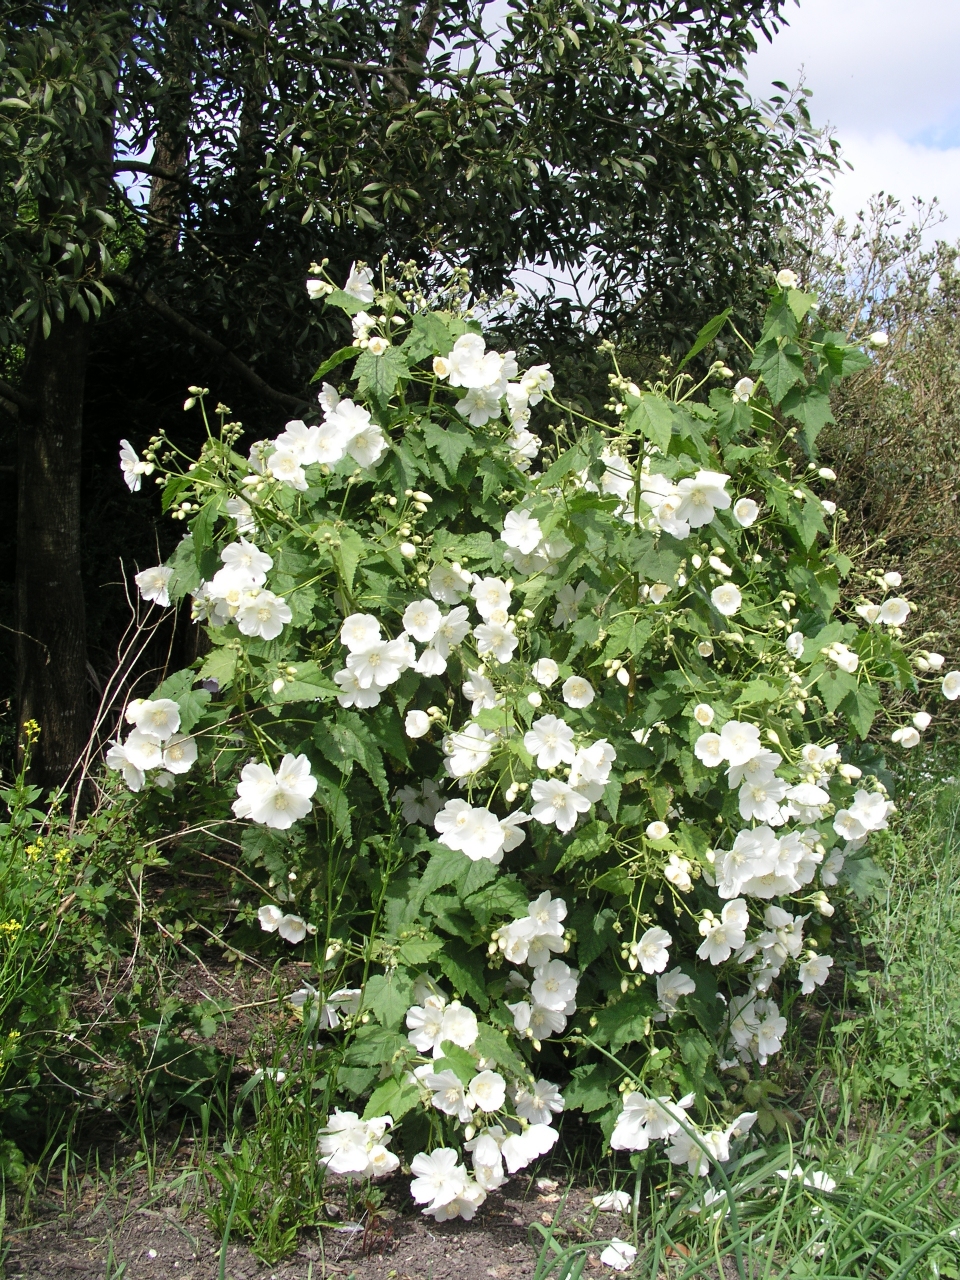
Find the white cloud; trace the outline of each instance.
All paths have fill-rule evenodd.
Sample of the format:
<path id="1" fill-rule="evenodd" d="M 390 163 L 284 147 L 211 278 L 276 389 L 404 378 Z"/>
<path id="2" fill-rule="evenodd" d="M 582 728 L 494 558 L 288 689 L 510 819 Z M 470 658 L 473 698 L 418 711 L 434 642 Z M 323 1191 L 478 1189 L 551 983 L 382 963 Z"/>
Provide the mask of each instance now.
<path id="1" fill-rule="evenodd" d="M 929 200 L 936 196 L 947 219 L 933 234 L 953 239 L 960 238 L 960 78 L 956 73 L 957 50 L 960 45 L 960 3 L 949 0 L 869 0 L 802 0 L 800 6 L 786 9 L 790 24 L 749 59 L 749 87 L 756 96 L 768 96 L 773 79 L 795 84 L 801 75 L 814 94 L 808 101 L 814 124 L 832 127 L 855 171 L 841 173 L 834 185 L 833 205 L 837 212 L 849 215 L 866 206 L 870 196 L 884 190 L 907 204 L 916 196 Z"/>

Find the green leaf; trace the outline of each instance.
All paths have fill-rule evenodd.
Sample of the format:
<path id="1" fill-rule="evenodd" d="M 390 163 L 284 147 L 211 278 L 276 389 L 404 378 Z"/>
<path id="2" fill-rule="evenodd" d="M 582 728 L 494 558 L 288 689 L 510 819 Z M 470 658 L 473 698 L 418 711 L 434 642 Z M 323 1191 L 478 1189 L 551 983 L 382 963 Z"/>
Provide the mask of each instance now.
<path id="1" fill-rule="evenodd" d="M 608 907 L 598 911 L 593 903 L 585 902 L 577 907 L 571 915 L 569 924 L 577 931 L 577 956 L 579 967 L 583 970 L 607 949 L 616 943 L 617 935 L 612 926 L 616 918 L 616 913 Z"/>
<path id="2" fill-rule="evenodd" d="M 781 407 L 784 413 L 800 422 L 803 428 L 801 435 L 808 456 L 812 456 L 817 436 L 825 426 L 835 421 L 831 408 L 829 395 L 814 385 L 802 388 L 794 387 L 784 396 Z"/>
<path id="3" fill-rule="evenodd" d="M 677 367 L 677 372 L 683 369 L 685 365 L 717 337 L 732 313 L 732 308 L 727 308 L 719 315 L 707 322 L 699 332 L 691 348 Z"/>
<path id="4" fill-rule="evenodd" d="M 323 378 L 334 369 L 359 353 L 359 348 L 348 346 L 338 350 L 320 365 L 311 379 L 311 383 L 315 383 Z"/>
<path id="5" fill-rule="evenodd" d="M 861 684 L 843 699 L 839 706 L 840 712 L 845 715 L 850 725 L 861 739 L 866 739 L 881 704 L 881 699 L 877 690 L 871 685 Z"/>
<path id="6" fill-rule="evenodd" d="M 572 448 L 561 454 L 540 478 L 537 483 L 540 489 L 546 489 L 555 484 L 571 471 L 584 469 L 590 459 L 579 441 Z"/>
<path id="7" fill-rule="evenodd" d="M 589 1114 L 601 1110 L 618 1097 L 617 1085 L 622 1074 L 611 1064 L 604 1061 L 598 1063 L 574 1068 L 571 1074 L 571 1081 L 563 1091 L 567 1109 L 579 1109 Z"/>
<path id="8" fill-rule="evenodd" d="M 365 550 L 363 538 L 355 529 L 345 528 L 340 531 L 339 544 L 334 547 L 334 555 L 347 592 L 352 591 L 356 569 L 363 558 Z"/>
<path id="9" fill-rule="evenodd" d="M 205 659 L 197 675 L 197 680 L 214 679 L 218 682 L 221 691 L 227 689 L 232 684 L 235 677 L 236 667 L 239 654 L 237 650 L 228 646 L 219 646 L 210 652 Z"/>
<path id="10" fill-rule="evenodd" d="M 417 1086 L 407 1083 L 403 1080 L 389 1079 L 380 1084 L 373 1092 L 363 1113 L 363 1119 L 368 1120 L 389 1114 L 395 1122 L 419 1103 L 420 1092 Z"/>
<path id="11" fill-rule="evenodd" d="M 304 662 L 298 662 L 295 667 L 296 675 L 290 682 L 285 684 L 279 693 L 269 692 L 269 702 L 282 704 L 295 702 L 318 701 L 328 701 L 337 695 L 340 691 L 339 687 L 323 675 L 317 663 L 311 660 Z"/>
<path id="12" fill-rule="evenodd" d="M 444 1070 L 453 1070 L 463 1085 L 468 1085 L 477 1072 L 477 1060 L 471 1053 L 449 1040 L 445 1040 L 440 1044 L 444 1057 L 437 1061 L 435 1069 L 438 1073 Z"/>
<path id="13" fill-rule="evenodd" d="M 503 1034 L 486 1023 L 479 1023 L 476 1047 L 481 1057 L 492 1061 L 497 1065 L 505 1068 L 517 1075 L 524 1077 L 528 1074 L 529 1068 L 524 1060 L 513 1047 L 508 1035 Z"/>
<path id="14" fill-rule="evenodd" d="M 370 304 L 366 304 L 349 294 L 335 288 L 326 298 L 326 304 L 337 307 L 352 316 L 357 314 Z"/>
<path id="15" fill-rule="evenodd" d="M 423 423 L 423 436 L 426 443 L 439 457 L 451 476 L 455 476 L 461 460 L 472 442 L 472 434 L 464 427 L 454 424 L 445 429 L 429 419 Z"/>
<path id="16" fill-rule="evenodd" d="M 455 990 L 462 995 L 468 995 L 485 1011 L 489 1005 L 485 984 L 485 971 L 482 961 L 475 948 L 468 947 L 463 941 L 455 938 L 447 942 L 444 949 L 437 957 L 437 965 L 454 986 Z"/>
<path id="17" fill-rule="evenodd" d="M 613 620 L 609 627 L 608 636 L 602 657 L 604 661 L 612 660 L 624 652 L 628 652 L 634 657 L 640 657 L 644 652 L 653 628 L 653 623 L 649 620 L 643 619 L 631 614 L 625 614 Z"/>
<path id="18" fill-rule="evenodd" d="M 423 938 L 412 938 L 403 941 L 396 952 L 399 963 L 412 968 L 419 968 L 427 964 L 428 962 L 444 944 L 443 940 L 433 935 L 428 935 Z"/>
<path id="19" fill-rule="evenodd" d="M 650 393 L 642 393 L 638 403 L 624 419 L 624 423 L 627 429 L 640 433 L 666 454 L 672 437 L 674 416 L 673 408 L 669 402 Z"/>
<path id="20" fill-rule="evenodd" d="M 748 682 L 736 700 L 736 705 L 750 705 L 762 702 L 776 702 L 780 696 L 780 691 L 766 680 L 758 678 Z"/>
<path id="21" fill-rule="evenodd" d="M 405 972 L 396 969 L 387 974 L 374 976 L 368 979 L 364 993 L 364 1009 L 371 1011 L 383 1027 L 388 1028 L 398 1027 L 411 1004 L 412 980 Z"/>
<path id="22" fill-rule="evenodd" d="M 759 370 L 774 405 L 779 405 L 791 387 L 804 378 L 803 356 L 776 345 L 772 350 L 765 353 L 759 366 Z M 758 364 L 755 359 L 753 368 Z"/>
<path id="23" fill-rule="evenodd" d="M 858 686 L 857 677 L 848 673 L 833 665 L 823 672 L 817 681 L 817 688 L 824 701 L 827 711 L 832 714 L 836 711 L 842 701 L 851 693 L 856 694 Z"/>
<path id="24" fill-rule="evenodd" d="M 600 1043 L 609 1045 L 611 1052 L 615 1054 L 625 1045 L 644 1038 L 648 1034 L 650 1018 L 659 1010 L 655 997 L 644 988 L 633 988 L 615 1003 L 597 1012 L 597 1025 L 593 1035 Z"/>
<path id="25" fill-rule="evenodd" d="M 507 916 L 515 918 L 526 915 L 529 902 L 527 892 L 514 876 L 506 876 L 498 878 L 487 886 L 469 895 L 464 901 L 464 905 L 474 916 L 480 925 L 485 927 L 493 916 Z"/>
<path id="26" fill-rule="evenodd" d="M 630 893 L 633 883 L 632 879 L 624 868 L 618 867 L 605 872 L 592 883 L 594 888 L 613 894 L 625 894 Z"/>
<path id="27" fill-rule="evenodd" d="M 354 377 L 358 384 L 357 390 L 360 395 L 371 395 L 382 407 L 387 404 L 395 389 L 399 379 L 408 376 L 409 370 L 401 348 L 391 346 L 378 357 L 368 350 L 363 351 L 356 361 Z"/>
<path id="28" fill-rule="evenodd" d="M 749 403 L 740 401 L 734 402 L 732 392 L 725 388 L 715 388 L 710 391 L 709 402 L 717 416 L 717 434 L 722 446 L 726 446 L 738 435 L 748 429 L 752 423 L 752 410 Z"/>
<path id="29" fill-rule="evenodd" d="M 413 364 L 434 355 L 447 356 L 452 349 L 455 340 L 441 317 L 432 312 L 420 312 L 413 317 L 411 333 L 402 345 L 402 349 L 409 364 Z"/>
<path id="30" fill-rule="evenodd" d="M 168 584 L 168 595 L 171 601 L 179 600 L 192 593 L 200 586 L 201 576 L 195 552 L 193 536 L 188 533 L 181 541 L 167 563 L 173 568 L 174 572 Z"/>
<path id="31" fill-rule="evenodd" d="M 607 824 L 601 821 L 593 821 L 581 829 L 577 836 L 565 850 L 555 869 L 559 871 L 566 866 L 575 865 L 591 861 L 604 853 L 611 847 L 613 840 L 609 834 Z"/>

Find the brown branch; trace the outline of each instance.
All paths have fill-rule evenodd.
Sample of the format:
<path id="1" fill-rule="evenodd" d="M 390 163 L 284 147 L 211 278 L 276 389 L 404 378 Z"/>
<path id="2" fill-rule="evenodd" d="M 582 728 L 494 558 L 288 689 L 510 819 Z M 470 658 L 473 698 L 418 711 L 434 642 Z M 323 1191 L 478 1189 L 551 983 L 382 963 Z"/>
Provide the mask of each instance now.
<path id="1" fill-rule="evenodd" d="M 126 161 L 111 166 L 112 173 L 131 172 L 140 173 L 185 185 L 190 185 L 189 180 L 180 172 L 144 162 Z"/>
<path id="2" fill-rule="evenodd" d="M 155 312 L 198 344 L 224 361 L 229 368 L 265 399 L 272 401 L 293 412 L 299 412 L 311 402 L 306 399 L 283 392 L 271 386 L 221 342 L 204 331 L 174 309 L 149 288 L 141 286 L 129 276 L 118 274 L 104 276 L 104 283 L 111 287 L 116 285 L 137 295 Z"/>
<path id="3" fill-rule="evenodd" d="M 37 408 L 35 400 L 0 379 L 0 396 L 14 405 L 28 415 L 32 415 Z"/>

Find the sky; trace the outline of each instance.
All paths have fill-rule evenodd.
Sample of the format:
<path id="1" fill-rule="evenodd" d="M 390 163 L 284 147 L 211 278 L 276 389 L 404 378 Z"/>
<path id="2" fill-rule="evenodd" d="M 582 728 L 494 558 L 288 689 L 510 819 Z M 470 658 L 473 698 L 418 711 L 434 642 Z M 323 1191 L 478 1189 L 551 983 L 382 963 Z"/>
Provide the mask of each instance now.
<path id="1" fill-rule="evenodd" d="M 770 95 L 774 79 L 794 85 L 802 73 L 806 86 L 814 91 L 809 103 L 813 123 L 832 128 L 854 170 L 841 173 L 834 185 L 832 201 L 835 213 L 850 216 L 865 207 L 871 195 L 884 191 L 908 203 L 913 197 L 938 198 L 946 220 L 934 232 L 939 238 L 960 239 L 960 0 L 800 0 L 799 6 L 791 2 L 785 10 L 789 23 L 769 44 L 761 37 L 759 52 L 750 59 L 748 85 L 755 98 Z"/>

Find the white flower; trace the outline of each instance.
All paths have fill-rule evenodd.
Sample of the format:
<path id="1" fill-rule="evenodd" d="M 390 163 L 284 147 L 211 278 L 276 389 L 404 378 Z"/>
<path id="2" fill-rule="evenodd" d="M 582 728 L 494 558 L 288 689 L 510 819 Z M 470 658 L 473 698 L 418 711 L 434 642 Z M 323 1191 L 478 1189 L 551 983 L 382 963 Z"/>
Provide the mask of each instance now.
<path id="1" fill-rule="evenodd" d="M 380 702 L 381 696 L 378 690 L 374 687 L 364 688 L 360 683 L 355 673 L 348 669 L 342 669 L 334 674 L 333 681 L 341 687 L 341 693 L 337 695 L 337 701 L 342 707 L 349 708 L 355 706 L 362 709 L 366 709 L 377 706 Z"/>
<path id="2" fill-rule="evenodd" d="M 694 744 L 694 753 L 701 762 L 709 767 L 717 767 L 725 760 L 723 740 L 719 734 L 711 732 L 701 735 Z"/>
<path id="3" fill-rule="evenodd" d="M 489 619 L 493 616 L 509 610 L 511 602 L 511 591 L 507 584 L 499 578 L 488 577 L 474 581 L 471 593 L 476 603 L 477 610 L 484 619 Z"/>
<path id="4" fill-rule="evenodd" d="M 490 760 L 498 736 L 494 733 L 484 731 L 476 722 L 468 722 L 460 731 L 447 735 L 443 744 L 446 757 L 443 765 L 450 777 L 463 778 L 472 776 L 484 769 Z"/>
<path id="5" fill-rule="evenodd" d="M 756 726 L 745 722 L 731 721 L 722 727 L 720 735 L 722 756 L 733 766 L 743 765 L 758 755 L 763 749 L 760 742 L 760 732 Z"/>
<path id="6" fill-rule="evenodd" d="M 575 590 L 571 584 L 565 584 L 555 595 L 557 606 L 552 621 L 554 627 L 566 628 L 577 620 L 579 605 L 589 589 L 587 582 L 581 582 Z"/>
<path id="7" fill-rule="evenodd" d="M 834 963 L 832 956 L 810 952 L 807 959 L 799 966 L 798 973 L 801 983 L 801 994 L 808 995 L 812 993 L 816 987 L 824 984 Z"/>
<path id="8" fill-rule="evenodd" d="M 534 1124 L 550 1124 L 554 1114 L 559 1114 L 564 1110 L 565 1102 L 557 1086 L 545 1080 L 539 1080 L 531 1087 L 520 1085 L 514 1095 L 514 1103 L 518 1116 Z"/>
<path id="9" fill-rule="evenodd" d="M 275 479 L 299 491 L 304 491 L 309 487 L 303 470 L 301 454 L 285 449 L 277 449 L 268 460 L 268 469 Z"/>
<path id="10" fill-rule="evenodd" d="M 795 272 L 789 269 L 782 269 L 777 274 L 775 278 L 778 285 L 784 290 L 797 288 L 799 284 L 799 277 Z"/>
<path id="11" fill-rule="evenodd" d="M 504 1171 L 499 1144 L 495 1135 L 502 1135 L 502 1130 L 497 1126 L 492 1126 L 491 1130 L 480 1134 L 464 1144 L 465 1149 L 472 1152 L 474 1176 L 478 1185 L 488 1192 L 499 1188 L 505 1181 Z"/>
<path id="12" fill-rule="evenodd" d="M 744 402 L 748 402 L 754 393 L 755 387 L 755 383 L 749 377 L 744 377 L 737 382 L 733 389 L 732 398 L 734 403 Z"/>
<path id="13" fill-rule="evenodd" d="M 236 615 L 236 623 L 242 634 L 269 640 L 279 636 L 284 626 L 292 620 L 292 611 L 283 598 L 268 590 L 259 590 L 254 594 L 246 595 Z"/>
<path id="14" fill-rule="evenodd" d="M 671 589 L 670 585 L 658 582 L 649 586 L 648 591 L 649 598 L 657 605 L 661 604 Z"/>
<path id="15" fill-rule="evenodd" d="M 478 1025 L 476 1017 L 472 1010 L 462 1005 L 460 1001 L 454 1000 L 444 1009 L 442 1021 L 442 1040 L 449 1040 L 464 1049 L 471 1049 L 475 1043 L 478 1035 Z"/>
<path id="16" fill-rule="evenodd" d="M 880 331 L 875 331 L 869 335 L 867 340 L 871 346 L 878 349 L 886 347 L 889 343 L 889 338 L 886 332 Z"/>
<path id="17" fill-rule="evenodd" d="M 858 656 L 845 644 L 836 642 L 829 646 L 826 656 L 836 663 L 836 665 L 849 674 L 855 672 L 859 664 Z"/>
<path id="18" fill-rule="evenodd" d="M 909 618 L 910 610 L 909 602 L 905 599 L 897 597 L 888 598 L 882 605 L 877 620 L 882 624 L 891 626 L 902 627 Z"/>
<path id="19" fill-rule="evenodd" d="M 518 643 L 516 635 L 505 626 L 495 623 L 483 623 L 474 628 L 472 633 L 477 642 L 477 650 L 479 655 L 491 654 L 502 664 L 509 662 Z"/>
<path id="20" fill-rule="evenodd" d="M 441 603 L 456 605 L 468 588 L 468 584 L 464 579 L 462 572 L 458 572 L 453 566 L 438 564 L 433 566 L 428 577 L 428 588 L 432 597 Z"/>
<path id="21" fill-rule="evenodd" d="M 699 932 L 704 939 L 697 951 L 698 957 L 715 965 L 723 962 L 736 950 L 743 946 L 746 936 L 745 932 L 749 917 L 745 902 L 739 898 L 726 903 L 719 918 L 707 913 L 699 923 Z"/>
<path id="22" fill-rule="evenodd" d="M 162 760 L 164 766 L 171 774 L 182 774 L 187 772 L 196 760 L 198 754 L 196 740 L 192 736 L 181 734 L 174 734 L 164 744 Z"/>
<path id="23" fill-rule="evenodd" d="M 953 701 L 960 697 L 960 671 L 951 671 L 944 676 L 941 685 L 941 690 L 944 697 L 948 700 Z"/>
<path id="24" fill-rule="evenodd" d="M 457 1119 L 462 1123 L 468 1123 L 472 1114 L 472 1105 L 466 1098 L 463 1085 L 453 1070 L 448 1070 L 438 1073 L 431 1073 L 423 1076 L 423 1083 L 433 1094 L 431 1101 L 433 1106 L 438 1110 Z"/>
<path id="25" fill-rule="evenodd" d="M 535 1003 L 550 1011 L 568 1013 L 568 1006 L 575 1000 L 578 984 L 578 972 L 559 960 L 552 960 L 534 970 L 534 980 L 531 986 L 531 995 Z"/>
<path id="26" fill-rule="evenodd" d="M 912 722 L 915 727 L 922 732 L 926 730 L 932 721 L 932 716 L 928 713 L 924 711 L 920 711 L 912 717 Z"/>
<path id="27" fill-rule="evenodd" d="M 362 263 L 354 262 L 351 266 L 349 274 L 343 290 L 347 294 L 366 304 L 370 304 L 374 302 L 373 271 Z"/>
<path id="28" fill-rule="evenodd" d="M 607 1193 L 603 1193 L 592 1198 L 591 1202 L 600 1212 L 625 1213 L 632 1204 L 632 1199 L 626 1192 L 615 1190 Z"/>
<path id="29" fill-rule="evenodd" d="M 581 709 L 590 705 L 595 697 L 595 692 L 588 680 L 578 676 L 571 676 L 562 684 L 562 696 L 565 703 L 570 707 L 576 709 Z"/>
<path id="30" fill-rule="evenodd" d="M 434 650 L 445 660 L 449 656 L 451 649 L 459 645 L 470 631 L 469 616 L 468 608 L 463 604 L 449 610 L 447 614 L 442 617 L 438 628 L 432 642 Z"/>
<path id="31" fill-rule="evenodd" d="M 122 771 L 128 789 L 133 792 L 139 792 L 143 787 L 145 780 L 144 771 L 130 759 L 124 745 L 116 742 L 111 744 L 105 756 L 105 762 L 108 769 Z"/>
<path id="32" fill-rule="evenodd" d="M 902 746 L 906 749 L 911 749 L 920 743 L 920 735 L 916 728 L 912 726 L 904 726 L 895 730 L 891 736 L 891 741 Z"/>
<path id="33" fill-rule="evenodd" d="M 433 600 L 423 599 L 410 603 L 405 610 L 402 619 L 404 630 L 420 643 L 427 643 L 433 639 L 441 625 L 442 615 L 438 606 Z"/>
<path id="34" fill-rule="evenodd" d="M 170 603 L 168 592 L 168 587 L 174 571 L 171 566 L 162 565 L 147 569 L 135 575 L 134 579 L 139 589 L 142 599 L 147 602 L 151 602 L 163 607 L 168 607 Z"/>
<path id="35" fill-rule="evenodd" d="M 465 698 L 471 700 L 471 715 L 477 715 L 482 709 L 492 709 L 503 705 L 503 699 L 498 696 L 495 687 L 486 675 L 480 670 L 469 670 L 468 674 L 470 678 L 462 684 L 462 692 Z"/>
<path id="36" fill-rule="evenodd" d="M 561 763 L 573 764 L 576 752 L 573 744 L 574 730 L 562 720 L 552 715 L 547 715 L 534 720 L 531 729 L 524 735 L 524 747 L 535 759 L 538 768 L 545 770 L 556 768 Z"/>
<path id="37" fill-rule="evenodd" d="M 511 420 L 516 428 L 512 434 L 507 437 L 506 444 L 511 451 L 511 460 L 516 468 L 521 471 L 528 471 L 531 463 L 537 456 L 542 446 L 542 440 L 523 426 L 515 416 L 511 413 Z M 508 389 L 508 408 L 509 406 L 509 387 Z"/>
<path id="38" fill-rule="evenodd" d="M 552 390 L 555 384 L 553 375 L 548 364 L 530 366 L 519 384 L 527 396 L 531 405 L 536 406 L 543 398 L 543 393 Z"/>
<path id="39" fill-rule="evenodd" d="M 415 1176 L 410 1188 L 413 1199 L 419 1204 L 427 1204 L 429 1209 L 436 1209 L 457 1200 L 467 1188 L 468 1178 L 465 1168 L 459 1164 L 458 1152 L 447 1148 L 439 1148 L 430 1153 L 419 1153 L 411 1163 L 411 1171 Z"/>
<path id="40" fill-rule="evenodd" d="M 138 492 L 141 488 L 142 476 L 152 474 L 155 465 L 140 460 L 136 452 L 127 440 L 120 440 L 120 465 L 125 482 L 132 493 Z"/>
<path id="41" fill-rule="evenodd" d="M 600 1262 L 606 1266 L 619 1271 L 624 1271 L 632 1265 L 636 1257 L 637 1251 L 636 1247 L 626 1242 L 614 1237 L 611 1242 L 600 1254 Z"/>
<path id="42" fill-rule="evenodd" d="M 393 641 L 382 641 L 348 655 L 346 664 L 348 669 L 353 672 L 362 688 L 384 689 L 396 681 L 409 665 L 409 654 L 406 643 L 398 639 Z"/>
<path id="43" fill-rule="evenodd" d="M 709 704 L 703 703 L 698 703 L 693 710 L 693 716 L 697 723 L 704 727 L 709 727 L 713 722 L 715 718 L 715 714 L 714 710 Z"/>
<path id="44" fill-rule="evenodd" d="M 881 606 L 869 602 L 855 606 L 856 613 L 864 619 L 868 624 L 872 625 L 878 621 L 881 610 Z"/>
<path id="45" fill-rule="evenodd" d="M 367 614 L 352 614 L 345 619 L 340 630 L 340 639 L 350 652 L 360 652 L 381 641 L 381 633 L 380 624 L 374 616 Z"/>
<path id="46" fill-rule="evenodd" d="M 237 541 L 226 546 L 221 554 L 224 571 L 232 581 L 244 587 L 262 587 L 266 581 L 267 574 L 273 566 L 273 559 L 266 553 L 261 551 L 246 538 L 240 537 Z"/>
<path id="47" fill-rule="evenodd" d="M 590 745 L 577 751 L 567 777 L 570 785 L 592 803 L 596 803 L 602 798 L 603 792 L 609 779 L 611 767 L 616 759 L 615 749 L 604 739 L 600 739 Z"/>
<path id="48" fill-rule="evenodd" d="M 670 1136 L 679 1130 L 681 1120 L 687 1119 L 682 1113 L 693 1105 L 694 1094 L 686 1095 L 675 1104 L 669 1097 L 650 1098 L 638 1092 L 624 1093 L 621 1113 L 617 1119 L 610 1143 L 614 1150 L 643 1150 L 647 1148 L 651 1140 L 659 1140 Z"/>
<path id="49" fill-rule="evenodd" d="M 800 657 L 803 651 L 805 638 L 802 632 L 795 631 L 788 636 L 785 642 L 785 646 L 790 656 L 796 659 Z"/>
<path id="50" fill-rule="evenodd" d="M 540 523 L 525 510 L 513 510 L 506 515 L 501 536 L 502 542 L 526 555 L 534 552 L 543 539 Z"/>
<path id="51" fill-rule="evenodd" d="M 548 1124 L 532 1124 L 520 1134 L 511 1134 L 502 1144 L 501 1151 L 508 1171 L 512 1174 L 525 1167 L 535 1159 L 548 1153 L 558 1140 L 558 1131 Z"/>
<path id="52" fill-rule="evenodd" d="M 514 811 L 499 822 L 503 836 L 503 852 L 509 852 L 524 842 L 526 837 L 521 828 L 522 824 L 531 821 L 531 815 L 518 811 Z"/>
<path id="53" fill-rule="evenodd" d="M 693 994 L 697 988 L 694 981 L 678 967 L 657 977 L 657 999 L 662 1012 L 655 1020 L 672 1016 L 677 1010 L 677 1000 L 684 995 Z"/>
<path id="54" fill-rule="evenodd" d="M 433 825 L 439 833 L 439 842 L 449 848 L 462 852 L 473 862 L 485 858 L 496 865 L 503 859 L 504 833 L 496 816 L 486 808 L 473 808 L 463 800 L 449 800 L 435 818 Z"/>
<path id="55" fill-rule="evenodd" d="M 664 878 L 681 892 L 686 893 L 692 891 L 693 883 L 691 875 L 692 863 L 676 853 L 672 853 L 664 870 Z"/>
<path id="56" fill-rule="evenodd" d="M 667 824 L 660 820 L 655 820 L 648 824 L 645 830 L 646 836 L 652 840 L 661 840 L 666 838 L 670 835 L 670 830 Z"/>
<path id="57" fill-rule="evenodd" d="M 256 523 L 250 504 L 242 498 L 232 497 L 226 500 L 226 513 L 235 520 L 237 534 L 242 534 L 254 532 L 256 528 Z"/>
<path id="58" fill-rule="evenodd" d="M 478 427 L 493 419 L 499 418 L 501 414 L 501 393 L 498 386 L 488 388 L 470 388 L 457 404 L 458 412 L 474 426 Z"/>
<path id="59" fill-rule="evenodd" d="M 232 804 L 233 811 L 238 818 L 248 818 L 257 823 L 277 829 L 287 829 L 296 821 L 306 816 L 311 807 L 310 800 L 317 788 L 317 781 L 310 773 L 310 763 L 305 755 L 293 756 L 286 753 L 275 775 L 267 764 L 250 762 L 243 768 L 237 788 L 238 799 Z"/>
<path id="60" fill-rule="evenodd" d="M 178 704 L 170 698 L 140 700 L 133 717 L 134 726 L 143 734 L 150 735 L 159 740 L 164 740 L 176 733 L 180 726 L 180 710 Z"/>
<path id="61" fill-rule="evenodd" d="M 534 802 L 532 814 L 535 819 L 544 825 L 554 824 L 562 833 L 572 829 L 576 822 L 578 814 L 588 811 L 590 807 L 590 801 L 567 784 L 557 780 L 535 780 L 531 787 L 531 795 Z"/>
<path id="62" fill-rule="evenodd" d="M 451 386 L 475 389 L 496 387 L 498 398 L 505 392 L 505 380 L 502 388 L 495 385 L 500 382 L 503 369 L 503 359 L 497 352 L 486 352 L 483 336 L 475 333 L 467 333 L 457 339 L 447 359 L 449 382 Z"/>
<path id="63" fill-rule="evenodd" d="M 404 724 L 405 732 L 408 737 L 415 739 L 422 737 L 429 731 L 431 723 L 430 718 L 423 710 L 412 710 L 406 713 Z"/>
<path id="64" fill-rule="evenodd" d="M 398 790 L 394 798 L 400 801 L 404 820 L 409 824 L 420 823 L 428 826 L 433 824 L 434 818 L 443 804 L 437 783 L 431 779 L 425 779 L 419 788 L 406 786 Z"/>
<path id="65" fill-rule="evenodd" d="M 759 505 L 752 499 L 743 496 L 734 504 L 733 511 L 734 517 L 741 526 L 746 528 L 752 526 L 759 516 Z"/>
<path id="66" fill-rule="evenodd" d="M 676 512 L 676 519 L 687 524 L 692 528 L 699 528 L 713 520 L 717 509 L 728 509 L 731 504 L 730 495 L 726 493 L 725 486 L 730 477 L 722 473 L 700 469 L 693 478 L 681 479 L 676 487 L 681 500 Z"/>
<path id="67" fill-rule="evenodd" d="M 725 582 L 713 589 L 710 597 L 714 606 L 723 617 L 731 617 L 739 611 L 742 603 L 742 594 L 733 583 Z"/>
<path id="68" fill-rule="evenodd" d="M 484 1070 L 473 1077 L 468 1087 L 467 1094 L 470 1103 L 478 1109 L 488 1113 L 499 1110 L 504 1104 L 506 1093 L 506 1083 L 502 1075 L 492 1070 Z"/>
<path id="69" fill-rule="evenodd" d="M 549 658 L 543 658 L 534 663 L 531 669 L 532 676 L 541 686 L 549 688 L 559 677 L 559 668 L 556 662 Z"/>
<path id="70" fill-rule="evenodd" d="M 658 925 L 646 931 L 635 946 L 635 955 L 644 973 L 650 974 L 661 973 L 669 962 L 669 948 L 672 943 L 672 936 Z"/>
<path id="71" fill-rule="evenodd" d="M 821 499 L 821 505 L 826 513 L 831 516 L 835 515 L 837 510 L 837 505 L 835 502 L 825 499 Z"/>

